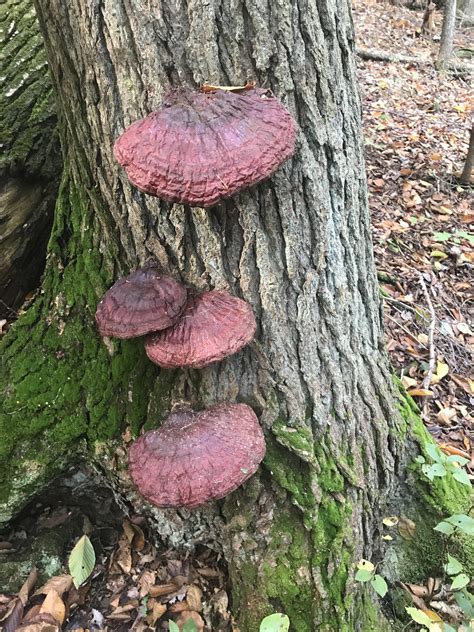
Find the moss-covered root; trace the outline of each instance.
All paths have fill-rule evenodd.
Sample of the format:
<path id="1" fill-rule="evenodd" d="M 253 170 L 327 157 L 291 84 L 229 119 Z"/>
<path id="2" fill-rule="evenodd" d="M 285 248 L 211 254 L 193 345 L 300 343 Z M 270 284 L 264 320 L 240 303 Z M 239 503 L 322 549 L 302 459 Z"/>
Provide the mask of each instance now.
<path id="1" fill-rule="evenodd" d="M 420 465 L 413 459 L 417 454 L 412 452 L 412 461 L 408 465 L 407 485 L 403 497 L 403 505 L 399 507 L 399 512 L 407 516 L 415 525 L 413 537 L 407 539 L 397 536 L 387 549 L 381 571 L 390 581 L 400 580 L 413 583 L 424 583 L 428 577 L 439 575 L 446 558 L 447 550 L 459 559 L 470 576 L 474 575 L 474 540 L 458 533 L 448 539 L 432 529 L 444 518 L 454 514 L 469 513 L 473 499 L 471 489 L 457 481 L 450 475 L 430 481 L 423 473 Z M 418 452 L 422 454 L 430 461 L 426 446 L 435 443 L 425 428 L 416 405 L 399 381 L 395 379 L 399 392 L 400 411 L 406 422 L 407 440 L 412 440 Z"/>
<path id="2" fill-rule="evenodd" d="M 317 476 L 312 465 L 286 450 L 275 441 L 268 440 L 265 466 L 259 484 L 254 477 L 241 493 L 232 495 L 223 508 L 229 519 L 230 564 L 229 568 L 232 583 L 233 607 L 242 632 L 254 632 L 258 630 L 261 619 L 272 612 L 284 612 L 290 619 L 292 632 L 330 631 L 347 632 L 376 630 L 383 632 L 385 624 L 375 594 L 354 582 L 355 552 L 352 518 L 353 507 L 338 491 L 344 483 L 334 472 L 329 476 L 330 459 L 321 454 L 317 464 L 323 464 Z M 326 482 L 333 492 L 321 488 Z"/>
<path id="3" fill-rule="evenodd" d="M 2 341 L 0 355 L 0 521 L 6 521 L 47 481 L 61 468 L 78 456 L 82 438 L 90 443 L 116 437 L 127 423 L 136 429 L 145 422 L 149 396 L 157 371 L 147 360 L 140 341 L 111 342 L 106 345 L 96 332 L 94 317 L 97 302 L 112 280 L 113 263 L 103 259 L 96 240 L 101 230 L 86 198 L 66 178 L 60 190 L 48 264 L 43 285 L 44 292 L 35 303 L 14 325 Z"/>

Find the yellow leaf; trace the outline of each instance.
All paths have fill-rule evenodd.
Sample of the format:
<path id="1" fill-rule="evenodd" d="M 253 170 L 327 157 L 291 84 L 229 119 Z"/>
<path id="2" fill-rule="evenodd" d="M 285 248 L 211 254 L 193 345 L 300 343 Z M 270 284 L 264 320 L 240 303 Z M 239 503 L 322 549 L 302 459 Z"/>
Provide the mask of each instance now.
<path id="1" fill-rule="evenodd" d="M 464 113 L 466 111 L 467 105 L 468 104 L 464 103 L 462 104 L 461 104 L 453 106 L 453 109 L 460 113 Z"/>
<path id="2" fill-rule="evenodd" d="M 434 393 L 430 390 L 424 389 L 411 389 L 407 391 L 412 397 L 421 396 L 432 396 L 433 394 Z"/>
<path id="3" fill-rule="evenodd" d="M 417 385 L 417 381 L 414 379 L 404 375 L 401 379 L 401 381 L 403 385 L 406 389 L 413 387 Z"/>
<path id="4" fill-rule="evenodd" d="M 383 536 L 382 537 L 383 540 L 389 541 L 393 540 L 392 536 L 388 535 L 385 535 Z"/>
<path id="5" fill-rule="evenodd" d="M 440 250 L 433 250 L 432 252 L 431 250 L 430 256 L 435 258 L 444 259 L 448 258 L 448 255 L 444 252 Z"/>
<path id="6" fill-rule="evenodd" d="M 375 568 L 374 564 L 367 560 L 363 559 L 362 559 L 357 563 L 357 568 L 360 570 L 364 570 L 370 572 L 374 572 Z"/>
<path id="7" fill-rule="evenodd" d="M 62 600 L 54 589 L 51 589 L 46 596 L 44 601 L 41 606 L 40 613 L 45 614 L 51 614 L 61 625 L 64 621 L 66 611 L 64 602 Z"/>
<path id="8" fill-rule="evenodd" d="M 426 609 L 428 610 L 424 610 L 425 613 L 432 621 L 437 622 L 442 622 L 442 620 L 440 616 L 435 612 L 432 610 Z"/>
<path id="9" fill-rule="evenodd" d="M 442 362 L 438 361 L 437 364 L 437 368 L 435 373 L 433 374 L 432 379 L 432 383 L 436 384 L 447 375 L 448 375 L 449 371 L 449 366 L 446 364 Z"/>
<path id="10" fill-rule="evenodd" d="M 383 524 L 388 527 L 392 527 L 397 525 L 399 521 L 399 518 L 396 516 L 390 516 L 383 519 Z"/>

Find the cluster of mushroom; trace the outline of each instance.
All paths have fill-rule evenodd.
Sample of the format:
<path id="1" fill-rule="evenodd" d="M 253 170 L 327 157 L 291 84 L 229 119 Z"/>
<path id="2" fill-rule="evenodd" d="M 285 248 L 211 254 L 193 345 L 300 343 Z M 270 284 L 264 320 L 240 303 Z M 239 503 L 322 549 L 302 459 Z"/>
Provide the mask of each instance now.
<path id="1" fill-rule="evenodd" d="M 175 90 L 165 100 L 160 110 L 133 124 L 119 137 L 114 146 L 115 157 L 125 169 L 131 183 L 142 191 L 168 201 L 203 207 L 209 207 L 269 177 L 294 151 L 296 128 L 293 118 L 270 91 L 248 85 L 237 89 L 208 86 L 200 91 Z M 222 403 L 200 412 L 181 406 L 177 407 L 157 430 L 146 432 L 131 447 L 129 453 L 129 472 L 140 493 L 157 507 L 195 507 L 226 495 L 238 487 L 256 471 L 265 454 L 264 435 L 254 411 L 245 404 Z M 116 283 L 106 294 L 97 308 L 96 321 L 101 335 L 125 338 L 146 335 L 145 347 L 148 357 L 161 367 L 203 367 L 239 351 L 253 339 L 256 327 L 253 311 L 246 302 L 223 291 L 211 291 L 200 294 L 190 292 L 154 265 L 148 265 Z"/>
<path id="2" fill-rule="evenodd" d="M 146 353 L 153 362 L 164 368 L 187 367 L 201 368 L 237 352 L 253 339 L 256 328 L 254 314 L 249 304 L 225 291 L 211 291 L 196 295 L 161 271 L 157 265 L 150 264 L 115 282 L 97 306 L 96 321 L 100 335 L 123 339 L 144 336 Z M 223 497 L 240 485 L 255 472 L 265 453 L 263 433 L 253 410 L 245 404 L 223 403 L 198 413 L 182 406 L 175 409 L 159 429 L 145 433 L 132 446 L 129 453 L 129 469 L 132 479 L 143 496 L 158 507 L 194 507 L 214 499 Z"/>

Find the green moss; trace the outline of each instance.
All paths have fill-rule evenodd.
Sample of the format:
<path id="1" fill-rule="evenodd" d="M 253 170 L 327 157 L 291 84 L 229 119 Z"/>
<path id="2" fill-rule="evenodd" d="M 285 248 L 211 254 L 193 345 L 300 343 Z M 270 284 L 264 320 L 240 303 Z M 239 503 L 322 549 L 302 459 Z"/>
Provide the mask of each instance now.
<path id="1" fill-rule="evenodd" d="M 78 441 L 85 439 L 93 451 L 94 442 L 108 440 L 118 436 L 128 423 L 136 431 L 146 422 L 151 391 L 162 389 L 162 400 L 171 384 L 170 372 L 153 387 L 158 371 L 147 358 L 140 340 L 104 342 L 97 333 L 94 320 L 96 304 L 113 279 L 113 262 L 102 260 L 97 239 L 102 231 L 83 227 L 92 226 L 97 213 L 67 178 L 63 179 L 57 204 L 55 226 L 50 242 L 50 252 L 41 297 L 15 324 L 1 342 L 0 381 L 3 390 L 0 405 L 0 480 L 4 481 L 0 487 L 0 501 L 2 516 L 10 516 L 35 489 L 77 455 Z M 68 223 L 76 225 L 76 230 L 64 244 Z"/>

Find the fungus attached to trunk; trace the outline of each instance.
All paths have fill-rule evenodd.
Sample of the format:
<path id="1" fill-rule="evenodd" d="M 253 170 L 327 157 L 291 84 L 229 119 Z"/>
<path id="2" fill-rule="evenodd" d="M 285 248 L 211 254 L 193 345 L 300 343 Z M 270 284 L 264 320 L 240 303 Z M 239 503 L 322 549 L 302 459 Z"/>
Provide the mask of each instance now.
<path id="1" fill-rule="evenodd" d="M 140 336 L 172 326 L 178 320 L 186 303 L 187 291 L 183 286 L 170 277 L 163 274 L 157 266 L 149 265 L 117 281 L 106 293 L 98 305 L 96 312 L 96 321 L 98 329 L 101 335 L 119 338 L 130 338 Z"/>
<path id="2" fill-rule="evenodd" d="M 255 319 L 251 306 L 246 302 L 223 291 L 214 290 L 197 296 L 188 296 L 187 304 L 178 322 L 172 327 L 148 337 L 145 343 L 146 353 L 153 362 L 164 368 L 170 368 L 186 366 L 200 368 L 222 359 L 239 351 L 253 339 L 256 329 Z"/>
<path id="3" fill-rule="evenodd" d="M 183 507 L 192 508 L 226 496 L 254 474 L 265 453 L 264 435 L 254 411 L 245 404 L 222 403 L 200 412 L 195 412 L 190 408 L 182 407 L 172 412 L 159 429 L 145 433 L 129 449 L 129 472 L 140 494 L 157 507 Z"/>
<path id="4" fill-rule="evenodd" d="M 119 137 L 114 146 L 115 157 L 126 170 L 129 180 L 141 190 L 166 200 L 196 206 L 207 207 L 269 177 L 294 151 L 296 128 L 293 118 L 269 90 L 251 89 L 238 93 L 220 90 L 208 92 L 198 92 L 181 89 L 169 94 L 160 110 L 133 124 Z"/>

